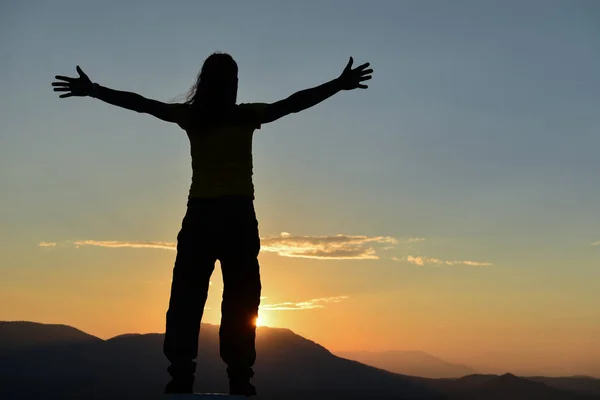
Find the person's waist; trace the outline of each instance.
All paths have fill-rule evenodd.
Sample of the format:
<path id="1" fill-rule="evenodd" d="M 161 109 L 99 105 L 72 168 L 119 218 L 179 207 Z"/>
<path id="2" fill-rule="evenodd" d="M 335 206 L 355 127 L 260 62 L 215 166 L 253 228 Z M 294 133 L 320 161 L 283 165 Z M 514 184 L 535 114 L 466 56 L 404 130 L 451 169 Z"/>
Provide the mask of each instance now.
<path id="1" fill-rule="evenodd" d="M 225 215 L 231 218 L 236 215 L 245 215 L 250 214 L 254 215 L 254 197 L 247 195 L 221 195 L 223 196 L 207 197 L 188 197 L 187 204 L 188 210 L 195 210 L 210 219 Z"/>
<path id="2" fill-rule="evenodd" d="M 190 194 L 190 195 L 187 201 L 191 203 L 204 204 L 219 203 L 223 204 L 228 203 L 239 203 L 241 202 L 250 203 L 254 201 L 254 196 L 251 194 L 234 194 L 210 195 Z"/>

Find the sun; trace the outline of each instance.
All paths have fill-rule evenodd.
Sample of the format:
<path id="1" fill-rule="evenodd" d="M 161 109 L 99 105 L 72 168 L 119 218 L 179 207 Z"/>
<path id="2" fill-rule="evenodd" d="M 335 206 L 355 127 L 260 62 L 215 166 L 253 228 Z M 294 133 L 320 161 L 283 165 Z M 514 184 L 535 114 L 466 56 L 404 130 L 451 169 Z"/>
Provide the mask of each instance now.
<path id="1" fill-rule="evenodd" d="M 255 326 L 259 327 L 261 326 L 265 326 L 265 321 L 266 323 L 264 316 L 260 315 L 255 319 Z"/>

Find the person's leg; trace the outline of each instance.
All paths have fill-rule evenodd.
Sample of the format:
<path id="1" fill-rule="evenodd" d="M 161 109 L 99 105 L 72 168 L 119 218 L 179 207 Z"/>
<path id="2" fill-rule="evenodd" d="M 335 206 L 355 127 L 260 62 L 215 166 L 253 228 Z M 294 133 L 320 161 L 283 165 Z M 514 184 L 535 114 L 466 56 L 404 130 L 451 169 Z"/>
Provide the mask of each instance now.
<path id="1" fill-rule="evenodd" d="M 260 246 L 260 241 L 257 222 L 252 201 L 243 199 L 238 202 L 229 210 L 226 222 L 229 234 L 221 249 L 220 259 L 224 284 L 222 303 L 222 313 L 220 331 L 220 354 L 227 367 L 227 373 L 230 380 L 230 393 L 250 395 L 255 394 L 255 390 L 250 381 L 254 374 L 253 368 L 256 358 L 255 343 L 256 321 L 260 301 L 261 287 L 258 257 Z"/>
<path id="2" fill-rule="evenodd" d="M 190 203 L 180 231 L 177 237 L 177 253 L 174 265 L 169 306 L 166 316 L 166 332 L 163 347 L 164 353 L 170 363 L 168 371 L 172 378 L 165 388 L 165 393 L 191 393 L 193 389 L 194 377 L 196 366 L 195 360 L 197 356 L 199 331 L 204 308 L 208 293 L 209 283 L 216 259 L 210 221 L 207 217 L 209 213 L 199 204 Z"/>

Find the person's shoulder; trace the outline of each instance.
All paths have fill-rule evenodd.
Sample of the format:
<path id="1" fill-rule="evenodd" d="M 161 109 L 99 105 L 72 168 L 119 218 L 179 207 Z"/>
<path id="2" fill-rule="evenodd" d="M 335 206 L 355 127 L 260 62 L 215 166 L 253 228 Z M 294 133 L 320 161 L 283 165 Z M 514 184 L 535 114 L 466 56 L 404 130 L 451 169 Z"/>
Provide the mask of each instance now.
<path id="1" fill-rule="evenodd" d="M 267 103 L 261 102 L 253 102 L 251 103 L 241 103 L 237 106 L 241 109 L 248 110 L 262 111 L 267 105 Z"/>
<path id="2" fill-rule="evenodd" d="M 192 121 L 193 114 L 190 105 L 186 103 L 171 103 L 168 105 L 175 121 L 182 129 L 186 130 L 189 126 Z"/>
<path id="3" fill-rule="evenodd" d="M 241 112 L 242 119 L 245 123 L 250 125 L 253 129 L 260 129 L 262 122 L 265 110 L 267 103 L 256 102 L 252 103 L 239 103 L 238 108 Z"/>

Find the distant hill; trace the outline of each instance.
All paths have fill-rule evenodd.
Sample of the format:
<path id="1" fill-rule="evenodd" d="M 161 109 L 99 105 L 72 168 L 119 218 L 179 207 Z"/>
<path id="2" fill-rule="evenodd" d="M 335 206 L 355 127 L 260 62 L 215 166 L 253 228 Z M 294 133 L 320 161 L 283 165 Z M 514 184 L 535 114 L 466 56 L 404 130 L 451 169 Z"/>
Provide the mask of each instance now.
<path id="1" fill-rule="evenodd" d="M 470 400 L 487 400 L 491 399 L 498 400 L 572 400 L 599 399 L 600 397 L 595 396 L 589 392 L 579 392 L 560 389 L 554 386 L 550 386 L 542 382 L 532 380 L 506 373 L 502 375 L 488 375 L 476 374 L 467 376 L 457 379 L 442 379 L 430 381 L 431 386 L 448 395 L 453 399 Z"/>
<path id="2" fill-rule="evenodd" d="M 577 362 L 573 360 L 569 361 L 560 357 L 555 357 L 540 351 L 535 351 L 503 349 L 495 351 L 484 352 L 470 355 L 466 357 L 461 357 L 461 362 L 475 369 L 478 373 L 485 374 L 501 374 L 509 371 L 515 375 L 531 377 L 531 376 L 562 377 L 578 376 L 583 374 L 593 376 L 600 377 L 600 354 L 597 349 L 590 348 L 588 352 L 588 356 L 586 360 L 581 359 Z M 515 360 L 522 360 L 516 364 Z"/>
<path id="3" fill-rule="evenodd" d="M 543 383 L 551 387 L 557 388 L 562 390 L 571 391 L 582 394 L 600 396 L 600 379 L 592 377 L 578 376 L 574 376 L 572 377 L 527 377 L 527 379 Z"/>
<path id="4" fill-rule="evenodd" d="M 82 340 L 76 335 L 74 342 L 44 340 L 19 342 L 12 336 L 9 346 L 3 346 L 0 355 L 0 398 L 15 400 L 43 399 L 47 400 L 92 399 L 121 400 L 142 399 L 149 400 L 163 398 L 162 390 L 168 379 L 166 371 L 167 363 L 162 353 L 163 334 L 128 334 L 105 340 Z M 434 389 L 410 378 L 334 356 L 325 348 L 286 329 L 258 328 L 257 345 L 258 356 L 255 382 L 260 391 L 260 399 L 366 399 L 370 398 L 440 400 L 444 398 Z M 203 324 L 199 341 L 197 391 L 214 392 L 225 391 L 227 387 L 225 367 L 218 354 L 218 326 Z M 15 329 L 9 321 L 0 332 L 0 343 L 3 343 L 3 332 Z M 28 326 L 39 335 L 44 325 L 32 324 Z M 49 334 L 54 335 L 53 326 L 48 326 Z M 26 330 L 22 331 L 24 339 L 30 336 Z"/>
<path id="5" fill-rule="evenodd" d="M 256 380 L 260 400 L 407 399 L 434 400 L 599 400 L 600 396 L 591 396 L 598 387 L 586 378 L 565 378 L 560 381 L 542 377 L 528 379 L 508 374 L 500 375 L 468 375 L 458 379 L 436 379 L 401 375 L 335 356 L 323 347 L 288 330 L 262 327 L 257 330 L 257 351 Z M 0 329 L 0 399 L 21 400 L 153 400 L 164 399 L 163 388 L 168 378 L 166 371 L 167 363 L 162 353 L 163 334 L 126 334 L 103 340 L 67 326 L 17 322 L 5 322 Z M 225 391 L 227 387 L 225 367 L 218 354 L 218 326 L 203 324 L 199 340 L 199 353 L 196 391 L 213 392 Z"/>
<path id="6" fill-rule="evenodd" d="M 0 321 L 0 347 L 28 346 L 35 345 L 70 344 L 94 342 L 99 342 L 103 340 L 99 338 L 67 325 L 51 324 L 46 324 L 24 321 Z"/>
<path id="7" fill-rule="evenodd" d="M 424 352 L 418 351 L 398 351 L 376 352 L 360 351 L 358 352 L 336 352 L 335 354 L 341 357 L 358 361 L 365 364 L 370 365 L 397 373 L 407 375 L 435 378 L 458 378 L 478 372 L 467 366 L 449 363 Z"/>

